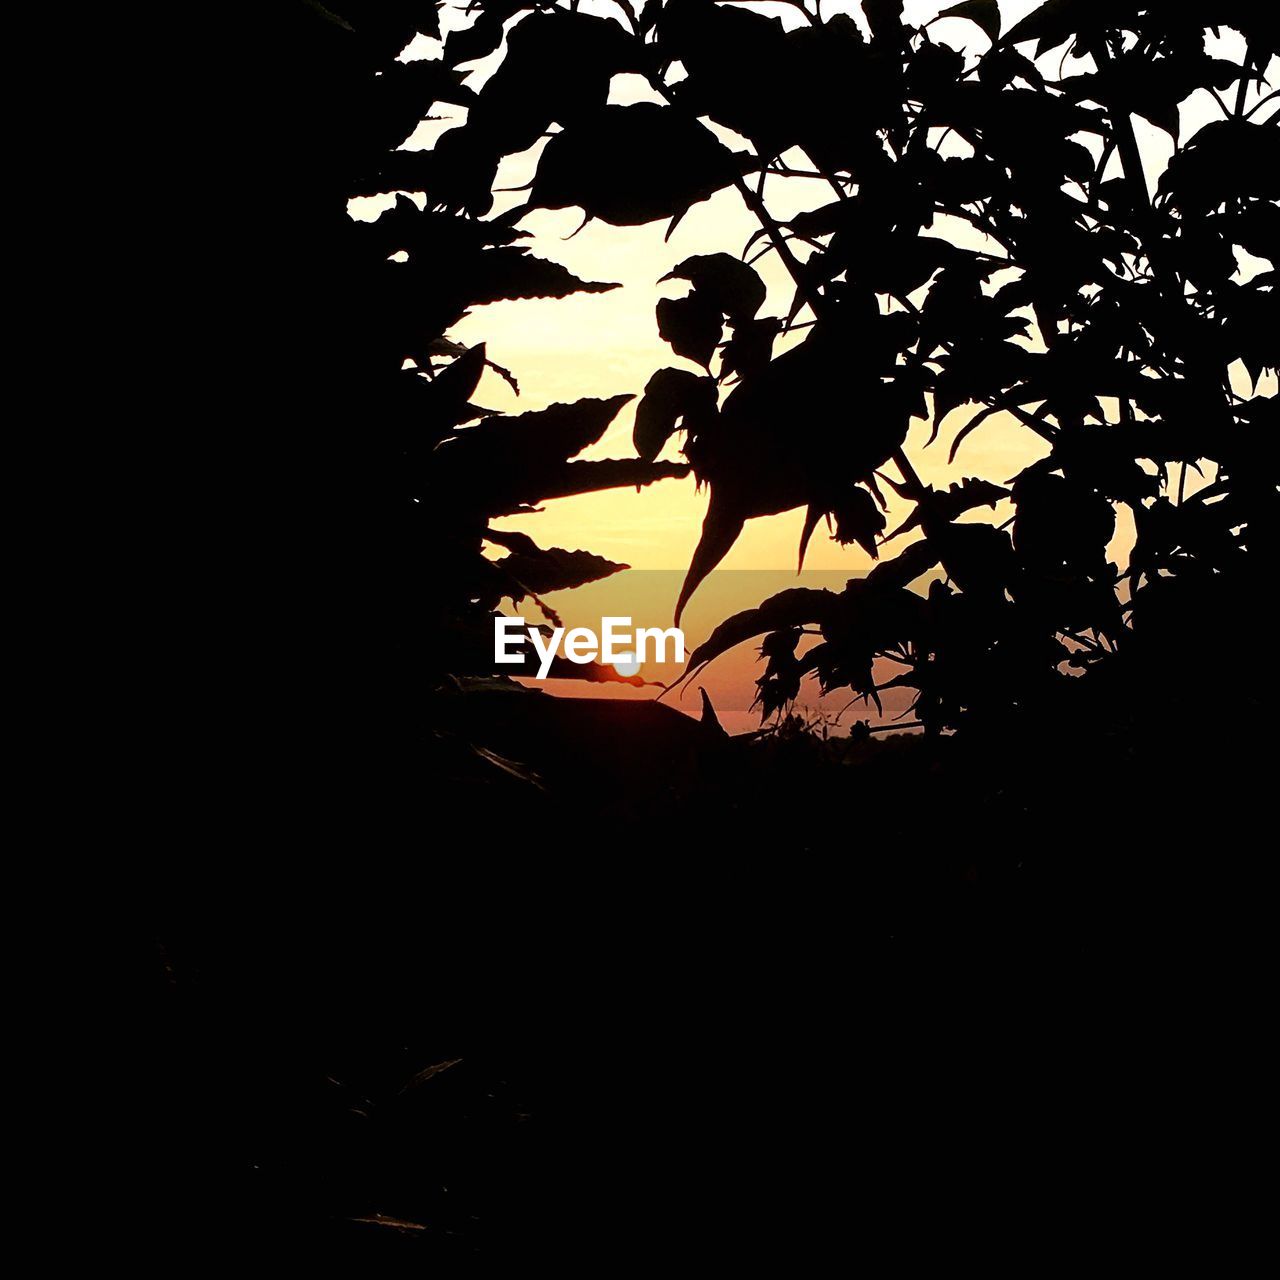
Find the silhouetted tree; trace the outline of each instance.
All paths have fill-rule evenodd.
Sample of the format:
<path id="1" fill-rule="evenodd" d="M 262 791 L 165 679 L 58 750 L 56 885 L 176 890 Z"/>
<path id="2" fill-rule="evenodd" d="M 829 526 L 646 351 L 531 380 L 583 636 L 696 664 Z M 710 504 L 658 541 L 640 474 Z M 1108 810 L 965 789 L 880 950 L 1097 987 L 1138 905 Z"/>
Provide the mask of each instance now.
<path id="1" fill-rule="evenodd" d="M 1280 47 L 1278 19 L 1264 8 L 1051 0 L 1006 33 L 994 0 L 953 5 L 991 44 L 971 59 L 902 21 L 901 3 L 864 0 L 865 24 L 790 0 L 797 24 L 712 0 L 621 1 L 610 18 L 567 5 L 476 1 L 435 58 L 398 62 L 415 33 L 440 34 L 432 0 L 295 0 L 232 25 L 251 55 L 228 95 L 248 103 L 233 184 L 210 183 L 222 226 L 242 218 L 246 255 L 219 432 L 238 432 L 207 520 L 210 561 L 239 548 L 198 618 L 228 642 L 216 690 L 257 673 L 207 772 L 178 796 L 164 858 L 195 868 L 194 907 L 166 910 L 152 986 L 103 1044 L 140 1043 L 156 1123 L 126 1135 L 150 1182 L 147 1242 L 205 1245 L 226 1230 L 331 1264 L 421 1267 L 421 1255 L 609 1259 L 662 1226 L 664 1248 L 697 1220 L 718 1250 L 743 1242 L 758 1267 L 758 1223 L 780 1223 L 778 1267 L 791 1269 L 816 1220 L 846 1228 L 848 1199 L 916 1234 L 974 1186 L 972 1152 L 998 1156 L 1006 1178 L 973 1194 L 972 1221 L 1044 1194 L 1028 1152 L 1065 1163 L 1077 1145 L 1129 1214 L 1136 1197 L 1107 1159 L 1115 1131 L 1153 1164 L 1243 1168 L 1186 1128 L 1188 1042 L 1257 1024 L 1255 933 L 1167 912 L 1181 952 L 1139 932 L 1154 895 L 1181 875 L 1195 885 L 1271 761 L 1245 729 L 1270 728 L 1269 598 L 1276 546 L 1276 401 L 1255 391 L 1277 364 L 1275 273 L 1239 271 L 1238 248 L 1275 266 L 1280 169 L 1274 109 L 1256 87 Z M 707 519 L 677 609 L 723 558 L 749 520 L 803 508 L 803 549 L 822 520 L 880 562 L 842 593 L 793 589 L 723 623 L 691 659 L 692 673 L 731 645 L 762 637 L 761 707 L 781 728 L 755 744 L 682 720 L 683 739 L 635 733 L 619 780 L 533 695 L 496 714 L 513 745 L 477 732 L 440 691 L 489 668 L 493 611 L 621 568 L 492 524 L 554 498 L 693 474 L 709 488 Z M 522 246 L 525 209 L 571 207 L 620 227 L 671 220 L 717 191 L 736 190 L 795 285 L 776 316 L 755 268 L 726 249 L 677 264 L 689 295 L 658 303 L 659 334 L 696 367 L 655 370 L 636 409 L 635 458 L 582 461 L 633 391 L 507 417 L 475 403 L 478 382 L 503 356 L 448 337 L 470 306 L 603 289 Z M 999 413 L 1043 439 L 1046 456 L 1019 474 L 928 488 L 904 450 L 913 417 L 942 430 L 967 405 L 953 448 Z M 807 676 L 871 700 L 888 684 L 909 687 L 928 736 L 903 743 L 823 742 L 785 714 Z M 526 202 L 492 217 L 498 161 L 541 145 Z M 770 213 L 769 189 L 802 173 L 828 184 L 831 202 L 787 220 Z M 1233 1049 L 1211 1127 L 1252 1131 L 1238 1081 L 1260 1052 Z M 512 756 L 547 738 L 569 802 L 553 807 Z M 1143 171 L 1131 117 L 1168 131 L 1178 147 L 1153 188 Z M 1236 677 L 1210 734 L 1183 713 L 1178 694 L 1218 686 L 1229 662 Z M 469 111 L 429 152 L 397 149 L 438 101 Z M 1222 118 L 1181 139 L 1178 104 L 1202 87 L 1220 100 Z M 830 1137 L 854 1113 L 857 1178 L 833 1174 Z M 643 74 L 658 102 L 609 105 L 611 77 Z M 395 193 L 396 205 L 371 225 L 347 217 L 350 197 Z M 1240 65 L 1205 52 L 1215 22 L 1245 37 Z M 1107 558 L 1120 507 L 1138 534 L 1126 567 Z M 465 68 L 506 43 L 500 67 L 477 92 Z M 1166 1013 L 1170 1045 L 1125 1054 Z M 1126 871 L 1136 866 L 1141 908 L 1115 905 Z M 897 530 L 887 529 L 885 489 L 912 504 Z M 1038 59 L 1060 49 L 1077 67 L 1054 77 Z M 546 851 L 585 850 L 590 874 Z M 618 735 L 599 707 L 591 743 Z M 658 458 L 679 431 L 685 462 Z"/>
<path id="2" fill-rule="evenodd" d="M 447 37 L 441 58 L 395 63 L 396 45 L 414 28 L 437 33 L 431 5 L 384 29 L 316 8 L 327 41 L 364 48 L 366 68 L 328 146 L 347 195 L 415 191 L 371 225 L 349 228 L 350 256 L 369 272 L 368 365 L 395 442 L 386 501 L 401 504 L 406 553 L 431 560 L 420 635 L 435 638 L 438 671 L 483 670 L 496 603 L 586 582 L 620 566 L 491 529 L 489 521 L 556 497 L 683 474 L 684 466 L 655 460 L 673 431 L 711 501 L 676 614 L 751 519 L 805 507 L 800 556 L 821 520 L 877 558 L 900 534 L 918 537 L 842 593 L 791 591 L 725 623 L 693 656 L 691 670 L 752 635 L 769 634 L 760 696 L 766 713 L 793 700 L 805 675 L 872 700 L 886 683 L 914 690 L 916 714 L 931 731 L 1043 709 L 1070 677 L 1169 642 L 1185 617 L 1240 609 L 1242 590 L 1275 555 L 1275 399 L 1233 390 L 1233 365 L 1254 385 L 1277 364 L 1274 271 L 1241 277 L 1235 249 L 1275 256 L 1280 134 L 1248 93 L 1277 49 L 1276 20 L 1244 4 L 1211 15 L 1244 36 L 1249 53 L 1240 65 L 1206 54 L 1206 22 L 1165 5 L 1047 4 L 1003 35 L 996 3 L 959 4 L 945 13 L 977 24 L 991 47 L 970 59 L 902 20 L 898 3 L 864 5 L 871 38 L 845 13 L 793 26 L 732 4 L 677 0 L 605 18 L 554 5 L 473 4 L 474 24 Z M 636 411 L 636 461 L 570 462 L 600 436 L 627 396 L 502 418 L 471 403 L 487 354 L 444 336 L 470 305 L 601 289 L 518 246 L 525 209 L 574 207 L 617 226 L 682 217 L 690 205 L 727 186 L 737 189 L 795 282 L 786 315 L 760 316 L 766 290 L 751 266 L 726 252 L 693 256 L 670 273 L 691 283 L 689 296 L 658 303 L 658 332 L 707 374 L 672 368 L 655 372 Z M 996 414 L 1010 415 L 1047 444 L 1048 455 L 1011 479 L 965 481 L 939 493 L 921 483 L 903 448 L 912 417 L 944 422 L 970 404 L 951 451 Z M 544 141 L 526 204 L 490 218 L 498 160 Z M 831 203 L 782 222 L 768 212 L 766 184 L 815 173 L 832 187 Z M 467 106 L 468 118 L 425 153 L 393 150 L 438 101 Z M 1132 128 L 1137 114 L 1169 133 L 1178 148 L 1151 194 Z M 1178 104 L 1200 88 L 1218 94 L 1224 117 L 1181 139 Z M 612 75 L 644 74 L 661 104 L 608 105 Z M 1107 560 L 1118 504 L 1131 510 L 1138 538 L 1127 567 Z M 478 93 L 465 85 L 465 67 L 507 41 L 504 60 Z M 1052 80 L 1032 58 L 1061 48 L 1082 70 Z M 884 486 L 915 504 L 910 518 L 886 534 Z M 961 518 L 1006 502 L 1013 514 L 997 526 Z M 706 127 L 712 120 L 751 144 L 735 151 Z M 497 564 L 480 553 L 485 541 L 517 553 Z M 911 585 L 940 567 L 945 577 L 920 596 Z M 798 653 L 800 629 L 817 629 L 822 642 Z M 1208 464 L 1208 481 L 1189 493 L 1186 474 Z M 804 339 L 774 356 L 774 345 L 800 329 Z"/>

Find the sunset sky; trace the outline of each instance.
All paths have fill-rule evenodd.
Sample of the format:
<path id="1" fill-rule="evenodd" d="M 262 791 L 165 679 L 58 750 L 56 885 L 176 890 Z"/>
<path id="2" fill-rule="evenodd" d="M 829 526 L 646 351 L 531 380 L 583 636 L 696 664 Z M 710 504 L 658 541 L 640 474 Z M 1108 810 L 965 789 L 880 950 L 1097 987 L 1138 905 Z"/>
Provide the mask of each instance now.
<path id="1" fill-rule="evenodd" d="M 659 298 L 687 293 L 684 282 L 657 283 L 676 263 L 696 253 L 741 252 L 758 225 L 735 191 L 725 190 L 693 207 L 666 243 L 666 222 L 623 228 L 593 221 L 571 238 L 582 219 L 578 209 L 534 211 L 519 224 L 533 234 L 524 242 L 535 254 L 561 263 L 583 279 L 619 282 L 619 290 L 555 300 L 514 301 L 478 307 L 447 335 L 469 346 L 486 341 L 490 358 L 511 370 L 522 388 L 518 399 L 500 377 L 487 371 L 475 399 L 486 407 L 515 414 L 558 402 L 630 392 L 636 395 L 588 457 L 631 457 L 633 413 L 647 379 L 662 366 L 700 368 L 676 356 L 658 336 L 653 307 Z M 531 534 L 540 545 L 587 549 L 642 570 L 684 571 L 698 537 L 708 497 L 689 480 L 658 483 L 641 491 L 614 491 L 552 502 L 542 514 L 501 522 Z M 967 441 L 953 467 L 945 456 L 955 433 L 975 410 L 963 407 L 951 415 L 933 447 L 924 448 L 931 426 L 916 419 L 906 450 L 924 480 L 943 485 L 968 474 L 1003 482 L 1045 451 L 1044 443 L 1009 418 L 996 417 Z M 772 571 L 770 591 L 788 585 L 784 571 L 794 571 L 803 510 L 752 521 L 721 567 L 749 593 L 755 571 Z M 773 178 L 766 187 L 765 200 L 780 219 L 831 201 L 831 190 L 819 180 Z M 820 527 L 810 547 L 805 568 L 832 574 L 831 583 L 866 570 L 872 562 L 863 550 L 834 543 Z M 772 252 L 755 264 L 770 290 L 762 315 L 785 315 L 792 296 L 791 281 Z M 1173 150 L 1169 136 L 1135 117 L 1134 122 L 1152 185 Z M 947 18 L 931 28 L 934 38 L 975 54 L 988 42 L 971 22 Z M 412 150 L 431 146 L 442 131 L 465 122 L 466 109 L 440 103 L 441 122 L 424 122 L 404 145 Z M 1209 94 L 1201 91 L 1182 105 L 1182 138 L 1222 114 Z M 504 162 L 496 185 L 518 188 L 531 178 L 541 144 Z M 641 76 L 615 76 L 610 101 L 625 103 L 655 99 Z M 692 644 L 718 619 L 702 608 L 691 611 L 685 626 Z M 946 5 L 907 0 L 907 21 L 922 25 Z M 1211 53 L 1238 60 L 1244 42 L 1225 28 Z M 352 216 L 371 219 L 394 200 L 382 197 L 352 201 Z M 1038 6 L 1034 0 L 1002 2 L 1005 29 Z M 501 60 L 501 51 L 474 64 L 467 83 L 479 87 Z M 419 36 L 403 57 L 440 57 L 440 43 Z M 794 26 L 803 20 L 786 4 L 749 5 Z M 460 8 L 443 9 L 443 31 L 471 24 Z M 564 595 L 557 603 L 578 621 L 579 606 L 592 613 L 594 592 L 574 604 Z M 603 0 L 583 0 L 582 10 L 616 18 L 619 9 Z M 669 582 L 673 604 L 680 573 L 651 577 L 643 594 L 650 597 L 659 581 Z M 844 11 L 863 21 L 857 4 L 827 2 L 823 16 Z M 498 195 L 495 213 L 524 201 L 523 193 Z M 1062 50 L 1042 60 L 1046 75 L 1058 76 Z M 1133 533 L 1123 517 L 1117 537 L 1121 554 Z M 678 434 L 661 456 L 678 458 Z M 726 140 L 741 148 L 746 141 L 720 130 Z M 739 600 L 734 609 L 759 603 L 758 596 Z M 1012 511 L 1002 505 L 994 519 L 1004 521 Z M 849 417 L 855 421 L 860 406 L 849 403 Z M 1260 390 L 1275 394 L 1274 377 Z M 750 679 L 749 665 L 732 678 Z M 890 510 L 891 529 L 902 511 Z"/>

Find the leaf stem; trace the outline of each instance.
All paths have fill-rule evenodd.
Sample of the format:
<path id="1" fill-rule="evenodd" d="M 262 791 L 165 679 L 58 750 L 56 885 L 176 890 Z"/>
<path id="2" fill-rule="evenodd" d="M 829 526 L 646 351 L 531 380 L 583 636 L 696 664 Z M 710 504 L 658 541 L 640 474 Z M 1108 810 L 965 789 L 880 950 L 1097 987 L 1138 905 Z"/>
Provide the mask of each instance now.
<path id="1" fill-rule="evenodd" d="M 1150 209 L 1150 196 L 1142 160 L 1128 110 L 1108 102 L 1107 106 L 1115 133 L 1124 173 L 1137 209 Z M 1089 50 L 1100 70 L 1112 60 L 1103 36 L 1090 43 Z"/>
<path id="2" fill-rule="evenodd" d="M 793 253 L 780 225 L 770 212 L 759 194 L 753 190 L 740 172 L 734 171 L 732 177 L 733 183 L 743 201 L 761 225 L 791 277 L 799 294 L 809 306 L 816 320 L 821 318 L 825 309 L 825 299 L 805 274 L 803 266 Z M 918 500 L 928 491 L 903 449 L 899 447 L 890 456 L 907 486 L 913 491 L 911 496 Z M 654 87 L 670 105 L 679 109 L 663 82 L 650 80 Z M 752 159 L 761 160 L 760 156 L 752 151 Z"/>
<path id="3" fill-rule="evenodd" d="M 1243 73 L 1238 84 L 1235 111 L 1236 117 L 1243 117 L 1250 77 L 1250 70 L 1256 62 L 1261 64 L 1262 60 L 1255 48 L 1247 45 L 1243 68 Z"/>

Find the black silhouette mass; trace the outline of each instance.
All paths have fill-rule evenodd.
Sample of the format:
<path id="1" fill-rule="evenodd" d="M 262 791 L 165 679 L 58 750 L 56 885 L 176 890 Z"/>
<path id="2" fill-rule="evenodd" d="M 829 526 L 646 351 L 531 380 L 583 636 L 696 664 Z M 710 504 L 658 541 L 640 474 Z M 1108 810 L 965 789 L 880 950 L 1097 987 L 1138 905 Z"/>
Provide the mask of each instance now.
<path id="1" fill-rule="evenodd" d="M 973 38 L 958 50 L 902 3 L 567 3 L 284 0 L 236 9 L 220 37 L 239 57 L 223 147 L 175 218 L 205 219 L 186 248 L 212 295 L 243 294 L 220 388 L 233 454 L 199 537 L 209 559 L 196 631 L 222 655 L 201 696 L 199 735 L 165 789 L 178 831 L 198 824 L 193 880 L 158 895 L 125 1039 L 140 1048 L 138 1161 L 160 1248 L 199 1253 L 206 1241 L 378 1275 L 489 1261 L 613 1275 L 637 1260 L 814 1271 L 832 1248 L 852 1266 L 875 1228 L 909 1241 L 1007 1237 L 1006 1216 L 1031 1232 L 1077 1188 L 1112 1204 L 1130 1167 L 1145 1199 L 1212 1206 L 1193 1172 L 1223 1166 L 1222 1135 L 1247 1111 L 1262 940 L 1245 906 L 1263 900 L 1274 726 L 1280 233 L 1279 18 L 1273 5 L 1047 2 L 1012 20 L 994 0 L 951 6 Z M 690 656 L 687 680 L 734 645 L 758 644 L 760 734 L 728 735 L 706 696 L 701 721 L 655 702 L 550 697 L 493 672 L 493 616 L 610 575 L 626 565 L 498 523 L 564 497 L 658 486 L 692 474 L 706 494 L 706 516 L 674 610 L 677 618 L 754 520 L 804 511 L 798 563 L 821 525 L 875 562 L 841 592 L 796 586 L 727 619 Z M 697 203 L 736 192 L 759 234 L 679 261 L 653 321 L 673 360 L 641 386 L 516 414 L 490 412 L 476 393 L 485 372 L 519 383 L 501 351 L 451 334 L 486 303 L 610 291 L 530 249 L 523 216 L 564 208 L 617 227 L 676 226 Z M 1020 471 L 925 484 L 906 442 L 914 420 L 953 453 L 1000 421 L 1039 438 L 1043 456 Z M 789 714 L 807 681 L 875 707 L 885 689 L 908 690 L 918 735 L 830 735 Z M 500 163 L 539 146 L 528 190 L 494 213 Z M 830 191 L 820 207 L 779 218 L 775 193 L 800 174 Z M 427 151 L 399 147 L 439 103 L 467 113 Z M 582 459 L 635 399 L 632 456 Z M 792 297 L 771 307 L 758 254 L 786 268 Z M 1190 1065 L 1188 1043 L 1211 1046 L 1238 1089 Z M 1184 134 L 1180 104 L 1210 94 L 1218 118 Z M 1145 161 L 1134 121 L 1168 137 L 1168 165 Z M 610 103 L 617 75 L 643 77 L 653 101 Z M 348 200 L 396 197 L 374 222 L 352 220 Z M 468 68 L 501 49 L 501 62 L 476 89 Z M 608 668 L 561 665 L 557 675 L 618 680 Z M 1192 1119 L 1212 1095 L 1220 1126 Z M 422 36 L 429 56 L 398 60 Z"/>

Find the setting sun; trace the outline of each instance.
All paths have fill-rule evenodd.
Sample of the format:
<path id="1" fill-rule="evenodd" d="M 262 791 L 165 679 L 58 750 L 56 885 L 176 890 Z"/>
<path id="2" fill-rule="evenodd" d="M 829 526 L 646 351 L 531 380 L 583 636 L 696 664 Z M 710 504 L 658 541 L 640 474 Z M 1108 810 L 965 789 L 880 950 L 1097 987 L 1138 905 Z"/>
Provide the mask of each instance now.
<path id="1" fill-rule="evenodd" d="M 635 659 L 634 655 L 625 655 L 611 665 L 620 676 L 629 677 L 639 674 L 643 665 Z"/>

